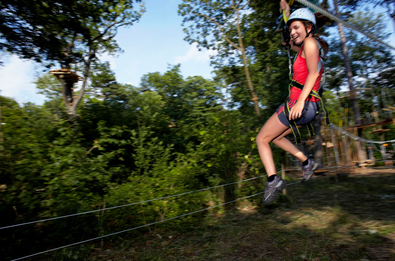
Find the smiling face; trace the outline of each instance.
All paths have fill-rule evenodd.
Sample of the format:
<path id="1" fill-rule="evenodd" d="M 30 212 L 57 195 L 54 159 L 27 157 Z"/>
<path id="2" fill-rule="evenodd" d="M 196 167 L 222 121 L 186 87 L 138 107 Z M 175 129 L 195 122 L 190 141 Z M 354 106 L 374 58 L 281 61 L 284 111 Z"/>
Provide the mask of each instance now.
<path id="1" fill-rule="evenodd" d="M 289 27 L 290 35 L 291 40 L 293 41 L 295 45 L 301 44 L 303 42 L 307 35 L 307 32 L 309 32 L 311 31 L 312 27 L 313 26 L 309 26 L 307 27 L 307 31 L 306 33 L 306 29 L 305 25 L 302 21 L 296 20 L 292 22 Z"/>

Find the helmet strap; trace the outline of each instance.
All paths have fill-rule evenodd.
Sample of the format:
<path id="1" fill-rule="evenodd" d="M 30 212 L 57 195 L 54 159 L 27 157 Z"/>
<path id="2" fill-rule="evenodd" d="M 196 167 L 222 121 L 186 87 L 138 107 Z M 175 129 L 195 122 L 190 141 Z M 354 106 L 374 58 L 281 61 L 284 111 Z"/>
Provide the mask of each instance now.
<path id="1" fill-rule="evenodd" d="M 309 35 L 313 32 L 313 26 L 312 28 L 309 33 L 306 27 L 306 31 L 307 35 L 306 33 L 306 38 L 310 36 Z M 294 44 L 295 46 L 300 47 L 303 45 L 304 41 L 303 41 L 299 44 L 295 44 L 295 41 Z"/>
<path id="2" fill-rule="evenodd" d="M 306 37 L 309 37 L 309 35 L 314 33 L 315 31 L 315 27 L 313 24 L 309 33 L 306 27 L 306 33 L 307 33 Z"/>

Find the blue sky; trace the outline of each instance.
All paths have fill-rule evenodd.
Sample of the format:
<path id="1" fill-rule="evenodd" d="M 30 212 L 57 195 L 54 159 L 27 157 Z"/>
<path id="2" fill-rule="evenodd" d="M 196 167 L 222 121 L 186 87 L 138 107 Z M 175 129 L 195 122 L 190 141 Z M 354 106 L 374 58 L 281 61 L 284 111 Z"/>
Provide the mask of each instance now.
<path id="1" fill-rule="evenodd" d="M 190 45 L 183 39 L 185 36 L 182 30 L 182 17 L 177 14 L 178 6 L 183 0 L 145 0 L 146 11 L 141 18 L 140 22 L 128 28 L 124 28 L 120 29 L 116 38 L 120 46 L 124 51 L 116 57 L 108 56 L 102 58 L 111 62 L 111 67 L 116 75 L 118 82 L 131 84 L 135 86 L 139 86 L 141 77 L 145 74 L 152 72 L 165 72 L 170 65 L 181 64 L 181 73 L 185 78 L 189 76 L 200 75 L 207 79 L 212 77 L 209 59 L 209 55 L 215 52 L 206 50 L 199 52 L 195 45 Z M 27 102 L 32 102 L 36 104 L 42 104 L 44 101 L 44 96 L 38 95 L 34 82 L 38 75 L 42 74 L 42 68 L 38 65 L 30 61 L 23 61 L 14 56 L 4 55 L 0 58 L 4 63 L 4 67 L 0 67 L 1 90 L 0 94 L 9 97 L 16 99 L 20 104 Z M 389 19 L 390 30 L 393 32 L 392 23 Z M 395 46 L 395 41 L 391 40 L 390 44 Z"/>
<path id="2" fill-rule="evenodd" d="M 182 17 L 177 14 L 179 4 L 182 0 L 148 0 L 146 3 L 146 12 L 139 23 L 129 28 L 120 30 L 117 36 L 117 40 L 124 52 L 115 59 L 111 59 L 118 81 L 124 83 L 130 83 L 133 85 L 139 85 L 141 76 L 147 73 L 156 71 L 165 72 L 169 65 L 181 64 L 181 68 L 183 76 L 201 75 L 206 78 L 211 78 L 211 69 L 209 65 L 209 51 L 198 52 L 196 46 L 190 45 L 183 39 L 185 35 L 182 30 Z"/>

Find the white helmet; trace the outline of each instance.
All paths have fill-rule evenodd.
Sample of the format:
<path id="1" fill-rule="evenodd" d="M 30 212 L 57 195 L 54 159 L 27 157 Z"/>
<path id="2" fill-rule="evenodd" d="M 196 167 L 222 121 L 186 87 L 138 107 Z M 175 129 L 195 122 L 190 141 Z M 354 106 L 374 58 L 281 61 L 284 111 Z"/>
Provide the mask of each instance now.
<path id="1" fill-rule="evenodd" d="M 314 14 L 310 9 L 306 8 L 301 8 L 296 10 L 292 13 L 287 21 L 287 25 L 289 26 L 292 21 L 297 20 L 303 20 L 308 21 L 313 23 L 315 29 L 316 25 L 316 19 Z"/>

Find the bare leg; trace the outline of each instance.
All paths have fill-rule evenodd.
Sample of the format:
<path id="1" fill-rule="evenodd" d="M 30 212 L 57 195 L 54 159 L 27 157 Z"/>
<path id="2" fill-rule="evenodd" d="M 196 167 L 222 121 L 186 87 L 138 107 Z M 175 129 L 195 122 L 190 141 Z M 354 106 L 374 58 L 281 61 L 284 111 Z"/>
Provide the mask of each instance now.
<path id="1" fill-rule="evenodd" d="M 302 162 L 308 159 L 296 146 L 287 139 L 284 137 L 292 132 L 292 131 L 293 130 L 289 129 L 282 134 L 273 140 L 273 143 L 285 151 L 289 153 L 298 159 Z"/>
<path id="2" fill-rule="evenodd" d="M 269 176 L 276 174 L 276 171 L 274 163 L 271 149 L 269 144 L 271 141 L 284 150 L 290 153 L 296 157 L 302 162 L 308 158 L 299 150 L 288 140 L 284 136 L 290 133 L 291 129 L 282 124 L 278 118 L 277 113 L 274 113 L 265 124 L 257 135 L 256 139 L 260 156 L 265 168 L 268 175 Z"/>

